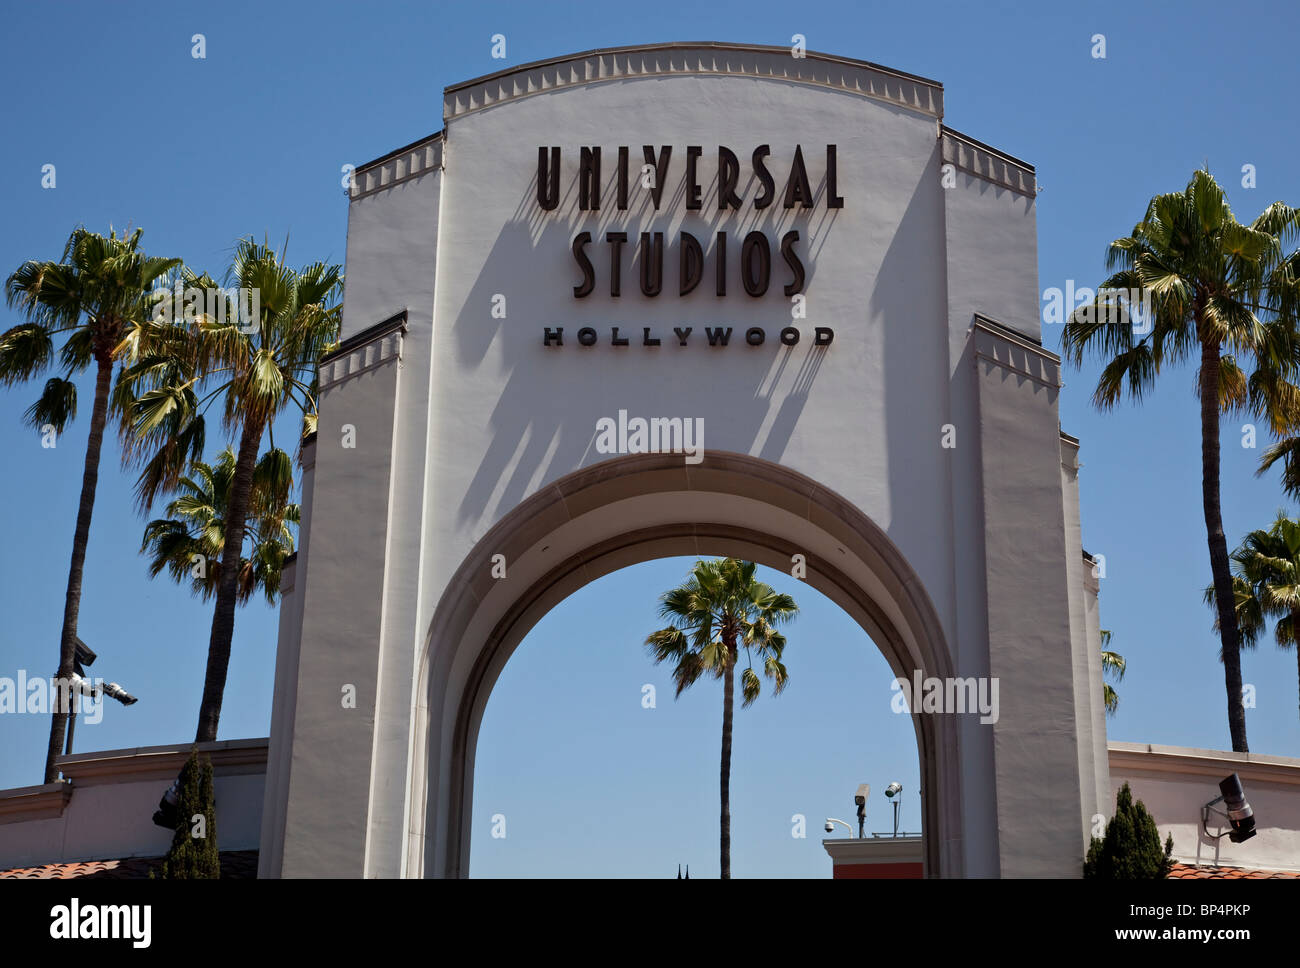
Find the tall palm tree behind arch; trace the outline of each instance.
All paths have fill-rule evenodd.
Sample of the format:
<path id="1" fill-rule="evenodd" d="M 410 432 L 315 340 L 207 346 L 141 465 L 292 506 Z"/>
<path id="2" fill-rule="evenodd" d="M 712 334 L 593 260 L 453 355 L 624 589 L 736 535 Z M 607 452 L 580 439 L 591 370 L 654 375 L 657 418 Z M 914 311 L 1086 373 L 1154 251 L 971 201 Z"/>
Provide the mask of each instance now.
<path id="1" fill-rule="evenodd" d="M 140 392 L 132 410 L 135 437 L 168 460 L 148 466 L 138 489 L 142 505 L 178 479 L 178 469 L 165 444 L 203 420 L 202 407 L 218 398 L 223 400 L 223 424 L 237 439 L 236 459 L 224 522 L 225 533 L 195 742 L 214 741 L 217 734 L 233 638 L 238 590 L 239 563 L 250 507 L 254 474 L 263 438 L 281 413 L 295 406 L 303 412 L 304 432 L 314 430 L 317 407 L 317 373 L 320 358 L 337 339 L 340 324 L 342 279 L 340 266 L 315 263 L 296 270 L 267 245 L 246 238 L 238 243 L 227 277 L 228 287 L 258 294 L 257 318 L 243 323 L 235 307 L 224 308 L 217 319 L 203 314 L 195 325 L 168 326 L 167 352 L 155 358 L 144 358 L 127 372 L 126 380 L 153 381 L 154 388 Z"/>
<path id="2" fill-rule="evenodd" d="M 60 435 L 78 411 L 78 392 L 72 377 L 94 365 L 97 372 L 60 634 L 57 680 L 66 684 L 73 673 L 85 560 L 96 493 L 104 431 L 111 412 L 122 418 L 126 412 L 112 392 L 115 364 L 125 357 L 124 340 L 133 329 L 138 329 L 153 314 L 155 284 L 181 265 L 181 260 L 149 257 L 138 247 L 143 230 L 119 237 L 111 230 L 107 238 L 78 226 L 68 238 L 60 261 L 26 261 L 5 280 L 6 305 L 25 314 L 27 320 L 0 334 L 0 381 L 9 386 L 33 378 L 55 363 L 54 337 L 65 336 L 56 364 L 64 375 L 49 378 L 40 397 L 24 416 L 35 429 L 51 428 Z M 44 770 L 44 783 L 57 781 L 56 758 L 62 751 L 69 713 L 61 700 L 54 705 Z"/>
<path id="3" fill-rule="evenodd" d="M 730 823 L 729 790 L 734 702 L 734 673 L 742 649 L 750 661 L 740 676 L 744 707 L 750 706 L 760 695 L 761 680 L 752 663 L 756 653 L 765 676 L 773 681 L 775 694 L 782 692 L 789 679 L 782 658 L 787 639 L 776 628 L 795 618 L 798 610 L 793 598 L 755 579 L 755 563 L 729 558 L 697 562 L 685 584 L 665 592 L 660 601 L 660 616 L 670 624 L 648 636 L 646 642 L 656 663 L 673 661 L 677 697 L 707 672 L 724 683 L 720 775 L 720 877 L 730 879 Z"/>
<path id="4" fill-rule="evenodd" d="M 1223 191 L 1207 170 L 1197 170 L 1183 192 L 1156 195 L 1129 236 L 1111 242 L 1107 255 L 1108 278 L 1100 285 L 1094 300 L 1074 311 L 1062 332 L 1063 354 L 1077 364 L 1091 354 L 1106 360 L 1092 400 L 1099 409 L 1108 410 L 1127 395 L 1138 403 L 1166 365 L 1197 360 L 1196 391 L 1200 405 L 1202 501 L 1222 650 L 1230 736 L 1234 752 L 1248 752 L 1234 591 L 1220 501 L 1220 415 L 1226 411 L 1246 411 L 1267 420 L 1274 434 L 1283 435 L 1300 417 L 1294 380 L 1300 363 L 1300 338 L 1297 334 L 1300 254 L 1287 250 L 1300 236 L 1300 213 L 1277 201 L 1247 226 L 1235 220 Z M 1138 332 L 1119 293 L 1150 293 L 1152 316 Z"/>

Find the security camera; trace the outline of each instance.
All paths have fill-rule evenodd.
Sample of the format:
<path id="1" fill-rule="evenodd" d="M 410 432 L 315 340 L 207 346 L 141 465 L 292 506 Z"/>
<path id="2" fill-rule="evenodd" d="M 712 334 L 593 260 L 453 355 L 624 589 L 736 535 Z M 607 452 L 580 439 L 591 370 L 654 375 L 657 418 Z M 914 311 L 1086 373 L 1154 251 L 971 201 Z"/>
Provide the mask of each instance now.
<path id="1" fill-rule="evenodd" d="M 93 664 L 98 656 L 78 637 L 74 636 L 74 661 L 81 665 L 88 666 Z"/>
<path id="2" fill-rule="evenodd" d="M 896 782 L 891 782 L 886 789 L 885 793 L 888 798 L 893 798 L 902 792 L 902 787 L 900 783 Z"/>
<path id="3" fill-rule="evenodd" d="M 869 784 L 861 784 L 857 789 L 854 800 L 856 805 L 860 807 L 865 806 L 870 790 Z"/>
<path id="4" fill-rule="evenodd" d="M 68 685 L 72 691 L 91 699 L 99 699 L 100 689 L 90 680 L 85 678 L 74 671 L 67 679 Z"/>
<path id="5" fill-rule="evenodd" d="M 824 828 L 825 832 L 829 834 L 833 832 L 833 825 L 829 820 L 825 823 Z"/>
<path id="6" fill-rule="evenodd" d="M 131 705 L 138 701 L 137 698 L 126 692 L 121 686 L 114 682 L 109 682 L 104 685 L 103 689 L 105 694 L 127 706 Z"/>
<path id="7" fill-rule="evenodd" d="M 1245 799 L 1244 792 L 1239 776 L 1235 772 L 1218 783 L 1222 795 L 1227 816 L 1232 829 L 1228 839 L 1235 843 L 1239 843 L 1252 838 L 1256 834 L 1253 810 Z"/>

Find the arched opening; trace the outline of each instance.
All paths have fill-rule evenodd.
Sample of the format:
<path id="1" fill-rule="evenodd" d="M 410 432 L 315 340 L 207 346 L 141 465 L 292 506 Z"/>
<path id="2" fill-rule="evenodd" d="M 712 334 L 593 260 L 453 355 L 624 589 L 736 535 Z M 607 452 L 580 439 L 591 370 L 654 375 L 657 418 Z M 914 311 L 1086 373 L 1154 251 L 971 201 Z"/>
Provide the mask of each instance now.
<path id="1" fill-rule="evenodd" d="M 657 559 L 611 572 L 576 591 L 539 620 L 505 664 L 487 699 L 475 748 L 469 878 L 671 878 L 684 869 L 697 879 L 719 875 L 719 764 L 724 690 L 722 680 L 705 675 L 677 697 L 672 662 L 656 664 L 643 642 L 647 634 L 664 626 L 659 596 L 683 583 L 700 559 L 690 556 Z M 854 795 L 860 782 L 872 785 L 865 807 L 866 848 L 880 874 L 909 877 L 911 859 L 920 867 L 920 844 L 910 839 L 921 830 L 919 761 L 914 727 L 892 686 L 893 674 L 880 651 L 842 608 L 790 573 L 759 566 L 755 577 L 796 600 L 800 614 L 784 627 L 789 686 L 779 695 L 764 676 L 758 701 L 746 709 L 736 688 L 730 759 L 730 861 L 732 877 L 817 879 L 866 875 L 866 866 L 845 856 L 860 853 Z M 737 668 L 763 672 L 762 659 L 742 650 Z M 890 841 L 896 804 L 905 845 Z M 903 788 L 897 800 L 886 796 L 886 787 L 896 780 Z M 823 831 L 828 816 L 848 824 Z"/>
<path id="2" fill-rule="evenodd" d="M 807 570 L 803 580 L 840 606 L 875 642 L 896 676 L 952 676 L 952 661 L 937 615 L 916 574 L 884 532 L 848 501 L 791 469 L 743 454 L 711 453 L 698 465 L 686 465 L 680 455 L 641 455 L 616 458 L 563 477 L 520 504 L 486 534 L 456 570 L 435 612 L 420 664 L 410 777 L 407 876 L 461 877 L 468 873 L 474 756 L 479 726 L 491 689 L 512 652 L 543 615 L 577 589 L 617 569 L 660 557 L 735 555 L 788 573 L 799 554 Z M 959 754 L 954 716 L 913 713 L 921 771 L 925 870 L 928 876 L 959 876 L 962 872 Z"/>

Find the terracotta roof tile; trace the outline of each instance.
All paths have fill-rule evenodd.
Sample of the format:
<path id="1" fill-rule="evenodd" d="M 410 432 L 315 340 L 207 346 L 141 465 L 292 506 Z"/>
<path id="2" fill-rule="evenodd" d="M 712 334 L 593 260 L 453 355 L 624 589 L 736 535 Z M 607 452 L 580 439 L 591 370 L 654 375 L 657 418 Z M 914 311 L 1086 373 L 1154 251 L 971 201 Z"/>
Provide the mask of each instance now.
<path id="1" fill-rule="evenodd" d="M 134 858 L 44 865 L 37 867 L 6 870 L 0 870 L 0 879 L 147 879 L 151 871 L 160 874 L 164 857 Z M 222 879 L 253 879 L 257 875 L 258 850 L 219 851 Z"/>
<path id="2" fill-rule="evenodd" d="M 1232 867 L 1198 866 L 1174 863 L 1168 879 L 1231 879 L 1235 880 L 1252 879 L 1300 879 L 1300 873 L 1281 871 L 1248 869 Z"/>

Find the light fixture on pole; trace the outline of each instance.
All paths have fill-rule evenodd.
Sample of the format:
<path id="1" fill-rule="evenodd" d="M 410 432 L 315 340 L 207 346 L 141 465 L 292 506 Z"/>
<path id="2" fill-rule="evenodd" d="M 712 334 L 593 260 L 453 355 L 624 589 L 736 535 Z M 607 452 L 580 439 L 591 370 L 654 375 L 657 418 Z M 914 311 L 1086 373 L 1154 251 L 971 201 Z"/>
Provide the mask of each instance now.
<path id="1" fill-rule="evenodd" d="M 855 795 L 855 804 L 857 809 L 858 829 L 858 838 L 863 839 L 865 835 L 864 831 L 865 817 L 865 806 L 870 790 L 869 784 L 860 784 Z"/>
<path id="2" fill-rule="evenodd" d="M 895 781 L 890 783 L 885 792 L 887 798 L 891 799 L 893 806 L 893 836 L 896 838 L 898 834 L 902 786 L 901 784 Z"/>

